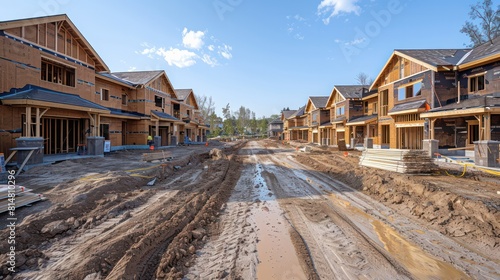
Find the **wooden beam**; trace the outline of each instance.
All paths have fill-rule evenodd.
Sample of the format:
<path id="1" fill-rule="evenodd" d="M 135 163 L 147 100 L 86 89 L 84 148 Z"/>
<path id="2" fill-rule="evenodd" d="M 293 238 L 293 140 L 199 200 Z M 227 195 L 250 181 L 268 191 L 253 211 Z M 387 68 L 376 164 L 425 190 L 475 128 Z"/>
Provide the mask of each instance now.
<path id="1" fill-rule="evenodd" d="M 29 106 L 27 107 L 26 108 L 26 137 L 31 137 L 31 107 Z"/>
<path id="2" fill-rule="evenodd" d="M 40 109 L 38 106 L 36 109 L 36 137 L 41 137 L 40 134 L 41 123 L 40 120 Z"/>

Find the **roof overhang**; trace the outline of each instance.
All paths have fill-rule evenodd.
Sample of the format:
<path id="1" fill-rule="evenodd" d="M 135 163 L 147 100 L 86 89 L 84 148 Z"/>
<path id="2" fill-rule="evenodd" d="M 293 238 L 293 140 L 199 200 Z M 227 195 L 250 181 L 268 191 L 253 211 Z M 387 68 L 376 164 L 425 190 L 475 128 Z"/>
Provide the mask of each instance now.
<path id="1" fill-rule="evenodd" d="M 4 105 L 8 105 L 20 107 L 29 107 L 31 106 L 36 107 L 55 108 L 73 110 L 78 111 L 91 112 L 95 113 L 104 114 L 110 113 L 110 111 L 108 110 L 93 108 L 86 107 L 59 103 L 44 101 L 35 100 L 29 99 L 5 99 L 0 101 Z"/>
<path id="2" fill-rule="evenodd" d="M 368 124 L 377 122 L 377 118 L 370 118 L 372 119 L 363 120 L 363 121 L 348 122 L 347 121 L 346 126 L 351 126 L 366 125 Z"/>
<path id="3" fill-rule="evenodd" d="M 496 62 L 500 60 L 500 53 L 498 53 L 478 59 L 474 60 L 470 62 L 459 65 L 457 66 L 458 70 L 464 70 L 478 66 L 481 66 L 488 63 L 492 62 Z"/>
<path id="4" fill-rule="evenodd" d="M 460 109 L 448 110 L 433 112 L 429 112 L 421 113 L 420 116 L 422 118 L 431 118 L 452 117 L 465 116 L 481 114 L 488 113 L 500 113 L 500 107 L 496 107 L 488 109 L 483 107 L 479 108 L 474 108 Z"/>
<path id="5" fill-rule="evenodd" d="M 415 108 L 417 109 L 413 109 L 398 111 L 389 113 L 387 114 L 391 116 L 396 115 L 402 115 L 407 114 L 418 113 L 425 112 L 425 108 Z"/>

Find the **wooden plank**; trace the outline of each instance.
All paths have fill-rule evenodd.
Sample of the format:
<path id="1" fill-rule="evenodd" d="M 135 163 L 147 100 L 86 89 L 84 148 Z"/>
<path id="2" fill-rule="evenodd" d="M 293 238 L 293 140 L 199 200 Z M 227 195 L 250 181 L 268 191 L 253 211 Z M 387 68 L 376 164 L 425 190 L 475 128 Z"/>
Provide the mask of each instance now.
<path id="1" fill-rule="evenodd" d="M 16 196 L 15 201 L 15 208 L 17 208 L 28 205 L 35 202 L 41 201 L 46 199 L 43 195 L 39 194 L 36 194 L 28 192 L 29 193 L 26 193 L 22 196 Z M 2 213 L 8 211 L 8 204 L 10 203 L 8 199 L 4 199 L 0 200 L 0 213 Z"/>
<path id="2" fill-rule="evenodd" d="M 143 161 L 148 161 L 159 160 L 163 159 L 164 160 L 170 159 L 172 158 L 172 154 L 171 151 L 160 151 L 162 152 L 148 153 L 144 153 L 143 156 Z"/>

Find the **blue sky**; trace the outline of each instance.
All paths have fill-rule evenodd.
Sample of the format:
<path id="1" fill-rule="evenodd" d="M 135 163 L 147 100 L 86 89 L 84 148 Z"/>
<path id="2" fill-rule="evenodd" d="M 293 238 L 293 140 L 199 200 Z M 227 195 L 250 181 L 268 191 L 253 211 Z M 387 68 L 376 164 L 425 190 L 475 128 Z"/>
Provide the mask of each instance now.
<path id="1" fill-rule="evenodd" d="M 377 76 L 394 49 L 463 48 L 470 40 L 459 31 L 468 16 L 469 7 L 477 0 L 408 1 L 400 0 L 292 0 L 288 1 L 234 0 L 102 1 L 38 0 L 12 1 L 0 0 L 0 21 L 66 13 L 113 72 L 151 70 L 165 70 L 175 88 L 192 88 L 197 95 L 212 97 L 218 115 L 222 116 L 222 107 L 229 103 L 232 112 L 243 106 L 255 112 L 258 118 L 278 113 L 285 107 L 296 109 L 306 104 L 309 96 L 328 96 L 334 85 L 356 84 L 356 76 L 362 71 L 372 78 Z"/>

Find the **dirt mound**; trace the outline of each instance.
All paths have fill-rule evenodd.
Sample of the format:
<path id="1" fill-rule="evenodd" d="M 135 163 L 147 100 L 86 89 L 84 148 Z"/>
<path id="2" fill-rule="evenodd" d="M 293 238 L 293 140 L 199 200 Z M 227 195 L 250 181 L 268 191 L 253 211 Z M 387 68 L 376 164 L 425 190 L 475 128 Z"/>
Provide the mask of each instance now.
<path id="1" fill-rule="evenodd" d="M 295 155 L 298 161 L 311 167 L 316 170 L 331 174 L 335 179 L 340 180 L 354 188 L 362 191 L 396 209 L 411 216 L 435 230 L 455 238 L 467 247 L 475 247 L 500 257 L 499 253 L 494 253 L 500 246 L 500 204 L 493 192 L 499 185 L 485 179 L 483 182 L 473 181 L 469 178 L 459 178 L 438 174 L 431 176 L 412 176 L 376 169 L 358 167 L 359 151 L 350 151 L 347 155 L 340 152 L 333 152 L 330 156 L 316 155 Z M 491 196 L 478 199 L 478 195 L 467 195 L 468 191 L 460 190 L 468 187 L 479 192 L 492 192 Z"/>

